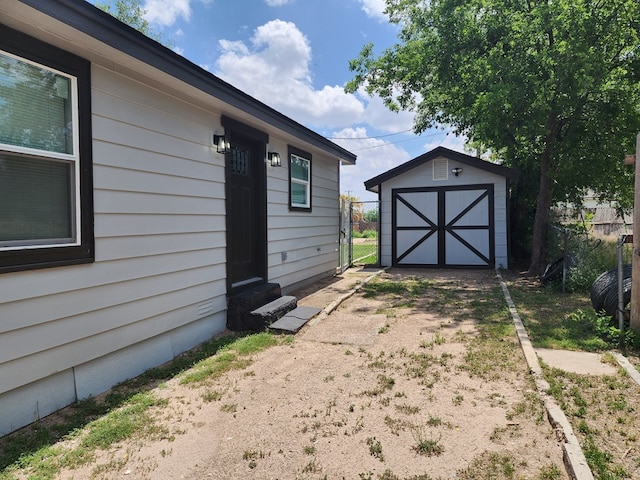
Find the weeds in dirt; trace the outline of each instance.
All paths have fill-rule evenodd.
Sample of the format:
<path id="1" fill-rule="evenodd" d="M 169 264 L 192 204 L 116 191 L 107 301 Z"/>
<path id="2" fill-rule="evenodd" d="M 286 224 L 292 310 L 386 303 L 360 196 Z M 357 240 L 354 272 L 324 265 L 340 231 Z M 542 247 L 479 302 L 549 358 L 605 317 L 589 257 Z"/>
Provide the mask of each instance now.
<path id="1" fill-rule="evenodd" d="M 395 405 L 395 408 L 397 411 L 406 415 L 411 415 L 418 414 L 420 411 L 420 407 L 416 406 L 412 406 L 407 404 L 403 404 L 399 405 Z"/>
<path id="2" fill-rule="evenodd" d="M 369 437 L 366 439 L 366 443 L 368 446 L 370 455 L 376 458 L 382 462 L 384 462 L 384 455 L 382 451 L 382 447 L 381 442 L 374 437 Z"/>
<path id="3" fill-rule="evenodd" d="M 640 393 L 637 386 L 628 377 L 619 375 L 607 376 L 587 376 L 570 373 L 543 365 L 543 370 L 550 387 L 549 392 L 565 412 L 582 444 L 584 453 L 590 468 L 597 478 L 612 480 L 620 480 L 637 475 L 640 470 L 640 443 L 636 434 L 640 429 L 640 422 L 637 415 L 637 406 L 640 402 Z"/>
<path id="4" fill-rule="evenodd" d="M 322 470 L 321 466 L 319 465 L 315 459 L 314 459 L 310 461 L 302 468 L 302 473 L 320 473 Z"/>
<path id="5" fill-rule="evenodd" d="M 390 429 L 391 433 L 398 436 L 401 432 L 415 427 L 413 423 L 407 421 L 402 419 L 395 419 L 387 415 L 384 420 L 386 426 Z"/>
<path id="6" fill-rule="evenodd" d="M 395 384 L 395 379 L 382 374 L 377 376 L 377 385 L 375 388 L 363 391 L 363 395 L 374 397 L 381 395 L 387 391 L 392 389 Z"/>
<path id="7" fill-rule="evenodd" d="M 415 428 L 412 433 L 416 442 L 412 449 L 418 453 L 418 454 L 428 456 L 440 456 L 444 451 L 444 446 L 440 444 L 440 439 L 436 440 L 432 438 L 427 438 L 423 428 Z"/>

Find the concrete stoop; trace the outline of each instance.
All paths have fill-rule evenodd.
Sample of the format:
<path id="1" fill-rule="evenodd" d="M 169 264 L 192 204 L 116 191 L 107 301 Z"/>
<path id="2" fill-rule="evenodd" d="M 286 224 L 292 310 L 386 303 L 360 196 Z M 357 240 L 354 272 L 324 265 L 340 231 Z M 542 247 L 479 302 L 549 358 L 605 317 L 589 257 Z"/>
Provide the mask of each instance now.
<path id="1" fill-rule="evenodd" d="M 282 296 L 280 285 L 276 283 L 264 283 L 250 288 L 232 296 L 228 299 L 227 320 L 227 328 L 233 331 L 261 331 L 268 327 L 273 330 L 295 333 L 313 317 L 320 313 L 321 309 L 313 307 L 297 307 L 297 297 L 291 296 Z"/>
<path id="2" fill-rule="evenodd" d="M 264 329 L 266 325 L 262 323 L 263 319 L 259 317 L 252 317 L 251 312 L 269 303 L 282 297 L 280 285 L 276 283 L 263 283 L 251 287 L 229 297 L 227 307 L 227 329 L 234 331 L 259 331 Z"/>
<path id="3" fill-rule="evenodd" d="M 270 329 L 283 332 L 296 333 L 310 320 L 322 311 L 320 308 L 308 306 L 300 306 L 291 311 L 275 322 L 270 325 Z"/>

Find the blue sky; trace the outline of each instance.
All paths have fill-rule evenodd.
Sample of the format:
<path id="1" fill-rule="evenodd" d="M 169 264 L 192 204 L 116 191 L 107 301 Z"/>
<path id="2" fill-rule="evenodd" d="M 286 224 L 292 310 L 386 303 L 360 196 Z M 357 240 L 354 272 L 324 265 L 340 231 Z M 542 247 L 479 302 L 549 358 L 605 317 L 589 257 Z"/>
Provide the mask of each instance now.
<path id="1" fill-rule="evenodd" d="M 393 113 L 386 109 L 379 98 L 372 98 L 362 91 L 347 95 L 342 88 L 353 77 L 348 67 L 349 60 L 357 57 L 363 45 L 372 41 L 377 53 L 394 44 L 398 30 L 384 14 L 384 0 L 142 0 L 147 20 L 180 54 L 240 89 L 356 154 L 358 158 L 356 166 L 341 167 L 341 192 L 353 195 L 364 201 L 377 199 L 375 195 L 365 191 L 363 182 L 368 179 L 440 145 L 462 152 L 463 140 L 441 130 L 428 131 L 419 136 L 411 133 L 413 114 L 409 112 Z"/>

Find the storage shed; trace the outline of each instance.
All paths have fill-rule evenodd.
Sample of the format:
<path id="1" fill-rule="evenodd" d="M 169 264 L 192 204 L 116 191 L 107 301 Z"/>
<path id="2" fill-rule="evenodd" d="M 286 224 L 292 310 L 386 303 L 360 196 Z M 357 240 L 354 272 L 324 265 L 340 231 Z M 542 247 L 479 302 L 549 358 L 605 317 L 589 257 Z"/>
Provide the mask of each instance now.
<path id="1" fill-rule="evenodd" d="M 510 181 L 517 177 L 517 172 L 512 169 L 442 147 L 438 147 L 365 182 L 366 190 L 378 193 L 380 204 L 380 227 L 379 256 L 381 266 L 507 268 L 509 255 L 509 200 Z"/>

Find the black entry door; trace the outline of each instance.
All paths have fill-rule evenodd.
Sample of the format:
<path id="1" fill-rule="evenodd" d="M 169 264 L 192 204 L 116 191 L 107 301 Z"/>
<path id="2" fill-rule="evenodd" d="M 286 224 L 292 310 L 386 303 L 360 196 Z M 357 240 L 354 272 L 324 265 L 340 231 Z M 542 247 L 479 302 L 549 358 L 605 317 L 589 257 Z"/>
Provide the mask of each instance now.
<path id="1" fill-rule="evenodd" d="M 231 140 L 231 151 L 226 156 L 226 209 L 227 241 L 227 289 L 230 294 L 258 283 L 264 282 L 266 277 L 266 229 L 265 166 L 261 152 L 265 149 L 261 142 L 235 135 Z"/>

